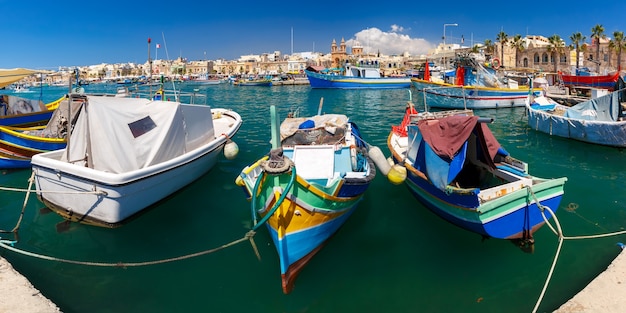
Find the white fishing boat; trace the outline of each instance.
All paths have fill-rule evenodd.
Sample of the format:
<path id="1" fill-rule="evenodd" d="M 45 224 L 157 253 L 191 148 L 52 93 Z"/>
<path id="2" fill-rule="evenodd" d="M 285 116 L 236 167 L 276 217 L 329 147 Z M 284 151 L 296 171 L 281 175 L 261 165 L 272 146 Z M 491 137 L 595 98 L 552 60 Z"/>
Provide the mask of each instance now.
<path id="1" fill-rule="evenodd" d="M 381 72 L 380 63 L 376 60 L 360 60 L 357 64 L 353 64 L 346 62 L 342 68 L 330 69 L 325 69 L 319 72 L 314 71 L 313 66 L 304 71 L 312 88 L 329 88 L 352 89 L 383 89 L 410 88 L 411 84 L 411 78 L 405 75 L 397 76 L 384 77 Z"/>
<path id="2" fill-rule="evenodd" d="M 35 155 L 32 159 L 32 167 L 38 198 L 49 208 L 70 221 L 109 227 L 119 226 L 130 217 L 189 184 L 210 170 L 216 163 L 221 152 L 228 158 L 234 157 L 238 151 L 235 144 L 230 140 L 240 128 L 242 121 L 238 113 L 225 109 L 213 109 L 209 106 L 185 104 L 167 101 L 155 101 L 150 99 L 97 96 L 83 96 L 85 103 L 79 114 L 73 131 L 65 149 Z"/>

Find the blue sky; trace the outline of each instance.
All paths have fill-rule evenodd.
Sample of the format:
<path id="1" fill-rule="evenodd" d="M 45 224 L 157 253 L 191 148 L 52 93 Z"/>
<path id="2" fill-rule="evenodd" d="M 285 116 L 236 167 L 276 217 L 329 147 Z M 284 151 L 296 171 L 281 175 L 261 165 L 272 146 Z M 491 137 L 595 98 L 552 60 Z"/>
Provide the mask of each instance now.
<path id="1" fill-rule="evenodd" d="M 196 1 L 50 1 L 1 0 L 3 45 L 0 55 L 0 68 L 56 69 L 60 66 L 83 66 L 103 63 L 146 62 L 148 55 L 147 38 L 152 38 L 151 58 L 174 59 L 181 56 L 190 60 L 215 59 L 236 59 L 241 55 L 279 51 L 288 55 L 292 50 L 292 30 L 293 28 L 293 52 L 313 51 L 329 53 L 332 40 L 357 40 L 367 48 L 389 54 L 398 54 L 405 50 L 414 55 L 425 53 L 442 41 L 444 24 L 455 23 L 459 26 L 446 26 L 446 42 L 459 43 L 464 37 L 464 44 L 481 43 L 486 39 L 496 40 L 496 35 L 502 30 L 510 36 L 517 34 L 550 36 L 557 33 L 569 43 L 571 34 L 579 31 L 589 39 L 592 27 L 598 24 L 603 25 L 606 35 L 611 37 L 614 31 L 626 31 L 626 2 L 615 0 L 613 6 L 584 5 L 591 2 L 572 1 L 566 4 L 549 1 L 536 2 L 532 7 L 524 8 L 522 2 L 505 1 L 485 6 L 457 1 L 431 1 L 421 4 L 417 1 L 394 2 L 352 1 L 343 2 L 322 0 L 305 2 L 204 0 Z M 156 43 L 162 46 L 157 52 Z"/>

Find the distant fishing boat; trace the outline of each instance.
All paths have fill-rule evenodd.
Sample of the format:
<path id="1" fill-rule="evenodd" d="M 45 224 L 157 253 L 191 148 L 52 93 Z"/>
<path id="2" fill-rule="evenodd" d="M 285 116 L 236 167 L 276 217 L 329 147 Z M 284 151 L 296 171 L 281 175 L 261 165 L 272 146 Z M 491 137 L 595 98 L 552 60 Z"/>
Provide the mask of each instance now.
<path id="1" fill-rule="evenodd" d="M 271 79 L 263 78 L 253 78 L 245 79 L 247 78 L 242 78 L 234 82 L 234 85 L 239 86 L 270 86 L 273 84 L 272 83 Z"/>
<path id="2" fill-rule="evenodd" d="M 411 81 L 414 87 L 419 91 L 423 92 L 430 107 L 450 109 L 480 109 L 514 107 L 523 107 L 530 91 L 529 87 L 525 86 L 521 87 L 514 80 L 509 79 L 505 82 L 500 80 L 493 71 L 486 68 L 472 56 L 462 56 L 457 59 L 457 68 L 453 77 L 431 77 L 429 71 L 429 65 L 427 61 L 425 65 L 424 77 L 412 77 Z M 539 97 L 544 92 L 538 88 L 533 88 L 532 93 Z"/>
<path id="3" fill-rule="evenodd" d="M 194 78 L 187 81 L 188 84 L 195 85 L 217 85 L 226 82 L 226 80 L 225 80 L 213 75 L 201 75 L 198 77 Z"/>
<path id="4" fill-rule="evenodd" d="M 237 185 L 242 186 L 251 203 L 251 213 L 255 222 L 254 231 L 265 223 L 274 242 L 279 258 L 283 292 L 287 294 L 291 292 L 297 275 L 330 238 L 346 221 L 356 208 L 376 173 L 374 165 L 367 155 L 366 146 L 356 125 L 348 120 L 348 116 L 337 114 L 318 115 L 308 118 L 287 117 L 279 126 L 278 117 L 274 106 L 271 106 L 272 133 L 271 137 L 272 149 L 268 155 L 243 169 L 236 181 Z M 256 214 L 262 219 L 257 223 Z"/>
<path id="5" fill-rule="evenodd" d="M 386 77 L 382 76 L 379 62 L 375 60 L 360 60 L 357 65 L 353 65 L 347 61 L 342 68 L 334 69 L 326 69 L 316 72 L 314 67 L 310 67 L 304 70 L 312 88 L 328 88 L 351 89 L 387 89 L 410 88 L 411 84 L 410 76 L 392 76 Z"/>
<path id="6" fill-rule="evenodd" d="M 613 91 L 619 77 L 619 71 L 610 74 L 604 75 L 566 75 L 561 72 L 558 73 L 559 77 L 563 83 L 567 87 L 574 88 L 578 87 L 597 88 L 606 89 L 610 91 Z"/>

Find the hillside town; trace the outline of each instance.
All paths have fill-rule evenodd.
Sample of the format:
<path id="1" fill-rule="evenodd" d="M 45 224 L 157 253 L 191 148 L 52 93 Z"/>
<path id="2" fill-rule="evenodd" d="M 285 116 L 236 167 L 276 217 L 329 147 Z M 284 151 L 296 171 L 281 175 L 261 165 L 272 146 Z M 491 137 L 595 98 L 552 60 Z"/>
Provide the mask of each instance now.
<path id="1" fill-rule="evenodd" d="M 191 60 L 181 57 L 174 60 L 158 59 L 150 59 L 143 63 L 100 64 L 78 67 L 82 82 L 115 82 L 142 77 L 165 77 L 170 79 L 191 80 L 204 77 L 253 76 L 269 76 L 304 75 L 304 70 L 310 66 L 325 68 L 340 67 L 344 62 L 365 59 L 377 60 L 380 65 L 382 75 L 387 76 L 403 74 L 410 74 L 412 70 L 422 69 L 426 60 L 448 68 L 455 55 L 472 52 L 482 55 L 489 65 L 495 68 L 509 71 L 553 73 L 559 72 L 575 74 L 576 69 L 584 69 L 603 75 L 621 68 L 620 51 L 614 41 L 606 37 L 592 37 L 589 43 L 585 42 L 585 36 L 574 37 L 579 39 L 568 46 L 557 34 L 551 37 L 533 35 L 508 37 L 505 33 L 500 33 L 496 42 L 489 40 L 471 47 L 466 46 L 462 43 L 441 43 L 425 55 L 414 56 L 407 53 L 399 55 L 386 55 L 379 52 L 367 52 L 357 41 L 349 49 L 344 38 L 338 43 L 334 39 L 330 45 L 330 52 L 300 52 L 287 54 L 277 51 L 258 54 L 241 55 L 238 60 Z M 31 77 L 29 82 L 33 85 L 67 85 L 70 77 L 76 72 L 74 67 L 59 67 L 58 71 L 40 77 Z M 599 48 L 595 45 L 599 41 Z"/>

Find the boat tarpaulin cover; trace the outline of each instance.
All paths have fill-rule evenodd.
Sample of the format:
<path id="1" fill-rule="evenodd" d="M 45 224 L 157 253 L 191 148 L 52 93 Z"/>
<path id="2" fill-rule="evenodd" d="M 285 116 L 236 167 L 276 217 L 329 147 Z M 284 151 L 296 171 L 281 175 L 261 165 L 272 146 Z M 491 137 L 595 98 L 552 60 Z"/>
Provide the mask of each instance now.
<path id="1" fill-rule="evenodd" d="M 282 140 L 294 134 L 298 130 L 303 128 L 299 127 L 306 122 L 311 124 L 311 129 L 316 128 L 323 127 L 330 131 L 335 128 L 344 128 L 348 122 L 348 118 L 346 115 L 338 114 L 326 114 L 305 118 L 304 117 L 298 118 L 287 118 L 282 122 L 280 126 L 281 140 Z"/>
<path id="2" fill-rule="evenodd" d="M 418 126 L 422 139 L 426 143 L 418 153 L 415 163 L 417 168 L 425 172 L 430 180 L 441 190 L 445 190 L 446 186 L 455 179 L 464 166 L 468 150 L 469 138 L 473 132 L 476 136 L 476 140 L 472 143 L 477 146 L 471 150 L 476 152 L 475 157 L 489 166 L 495 168 L 493 161 L 500 148 L 500 145 L 485 123 L 480 123 L 478 116 L 468 116 L 455 115 L 434 120 L 423 120 L 418 122 Z"/>
<path id="3" fill-rule="evenodd" d="M 83 107 L 77 120 L 68 145 L 70 162 L 82 164 L 96 170 L 114 173 L 122 173 L 143 168 L 169 160 L 185 153 L 186 140 L 185 131 L 185 125 L 180 103 L 167 101 L 153 101 L 148 99 L 136 98 L 94 97 L 89 96 L 87 102 Z"/>
<path id="4" fill-rule="evenodd" d="M 606 95 L 580 103 L 568 109 L 567 110 L 564 116 L 573 119 L 580 119 L 598 121 L 605 121 L 614 122 L 618 120 L 620 107 L 619 92 L 613 92 Z"/>

